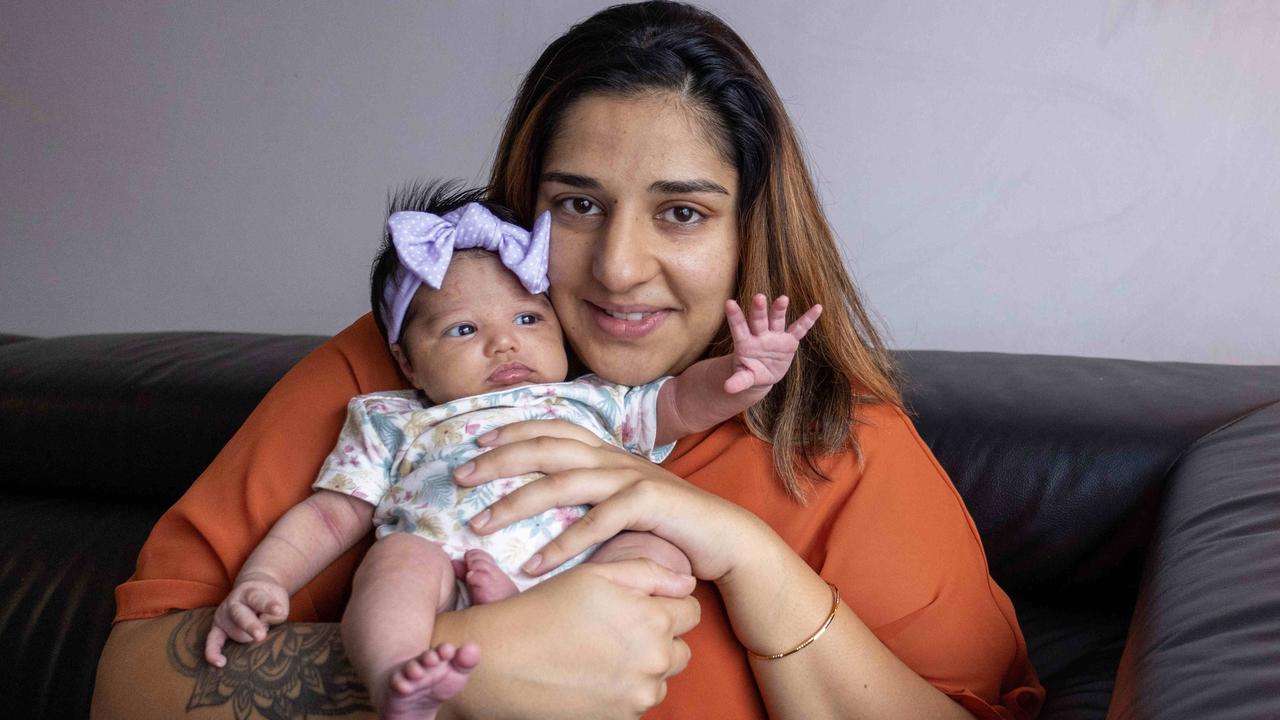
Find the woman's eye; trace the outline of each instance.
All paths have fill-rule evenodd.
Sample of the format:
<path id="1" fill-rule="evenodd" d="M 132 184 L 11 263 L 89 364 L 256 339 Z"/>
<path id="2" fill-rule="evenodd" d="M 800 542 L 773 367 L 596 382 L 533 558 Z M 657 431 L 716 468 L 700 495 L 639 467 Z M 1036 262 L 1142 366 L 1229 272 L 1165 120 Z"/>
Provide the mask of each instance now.
<path id="1" fill-rule="evenodd" d="M 593 201 L 584 197 L 568 197 L 559 201 L 560 207 L 573 215 L 579 215 L 583 216 L 599 214 L 600 210 Z"/>
<path id="2" fill-rule="evenodd" d="M 538 317 L 531 313 L 525 313 L 517 316 L 515 320 L 515 325 L 530 325 L 534 324 L 538 321 Z"/>
<path id="3" fill-rule="evenodd" d="M 462 323 L 451 327 L 446 331 L 446 335 L 453 337 L 461 337 L 470 335 L 476 333 L 476 328 L 474 325 L 467 323 Z"/>
<path id="4" fill-rule="evenodd" d="M 704 217 L 699 211 L 687 206 L 675 206 L 664 211 L 660 216 L 670 222 L 682 225 L 691 224 L 700 220 Z"/>

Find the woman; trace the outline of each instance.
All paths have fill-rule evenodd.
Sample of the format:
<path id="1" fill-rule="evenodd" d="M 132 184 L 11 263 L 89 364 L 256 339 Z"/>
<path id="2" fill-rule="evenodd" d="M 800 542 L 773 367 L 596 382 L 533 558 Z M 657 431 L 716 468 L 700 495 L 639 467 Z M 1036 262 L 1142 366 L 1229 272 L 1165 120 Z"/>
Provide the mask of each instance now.
<path id="1" fill-rule="evenodd" d="M 809 718 L 1034 717 L 1043 697 L 1007 598 L 989 577 L 976 532 L 958 496 L 902 412 L 891 367 L 841 263 L 782 104 L 749 48 L 716 18 L 688 6 L 648 3 L 605 9 L 548 46 L 525 80 L 508 122 L 491 177 L 491 192 L 528 222 L 538 211 L 553 210 L 551 297 L 571 346 L 585 367 L 613 381 L 632 384 L 679 371 L 724 343 L 724 299 L 788 294 L 797 308 L 822 303 L 829 311 L 809 335 L 785 382 L 743 419 L 682 441 L 663 468 L 607 448 L 572 426 L 545 421 L 508 427 L 493 441 L 496 448 L 456 474 L 461 485 L 537 470 L 549 476 L 498 502 L 477 523 L 482 533 L 552 506 L 591 503 L 592 513 L 543 549 L 538 572 L 619 531 L 647 530 L 667 538 L 688 554 L 700 583 L 690 598 L 679 579 L 639 560 L 575 568 L 507 601 L 443 615 L 433 642 L 475 640 L 486 658 L 465 692 L 447 709 L 459 717 L 796 717 Z M 341 714 L 362 704 L 332 624 L 283 625 L 262 646 L 234 648 L 228 668 L 216 674 L 198 660 L 208 610 L 162 613 L 217 604 L 249 550 L 283 510 L 302 498 L 338 430 L 346 400 L 354 394 L 403 385 L 368 316 L 317 350 L 281 381 L 192 490 L 161 520 L 140 557 L 137 575 L 118 589 L 119 621 L 101 660 L 95 710 L 100 717 L 140 716 L 135 690 L 144 681 L 157 716 L 170 717 L 181 707 L 210 707 L 242 716 L 254 702 L 268 715 Z M 337 620 L 358 554 L 339 561 L 295 598 L 293 620 Z"/>

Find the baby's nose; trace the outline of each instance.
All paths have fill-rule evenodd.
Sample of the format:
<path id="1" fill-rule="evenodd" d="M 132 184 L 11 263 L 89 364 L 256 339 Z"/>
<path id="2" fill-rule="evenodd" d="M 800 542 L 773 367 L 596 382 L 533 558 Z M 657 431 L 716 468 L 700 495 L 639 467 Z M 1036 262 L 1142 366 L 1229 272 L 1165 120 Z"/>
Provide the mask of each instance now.
<path id="1" fill-rule="evenodd" d="M 497 333 L 490 339 L 489 346 L 489 352 L 492 354 L 513 352 L 518 349 L 518 343 L 514 333 L 508 332 Z"/>

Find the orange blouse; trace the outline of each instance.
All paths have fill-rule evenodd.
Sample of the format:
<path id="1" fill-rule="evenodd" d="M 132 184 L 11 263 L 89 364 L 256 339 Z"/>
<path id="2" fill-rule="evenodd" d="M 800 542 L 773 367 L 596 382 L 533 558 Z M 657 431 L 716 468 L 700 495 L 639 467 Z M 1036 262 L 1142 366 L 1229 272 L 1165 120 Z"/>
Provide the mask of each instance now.
<path id="1" fill-rule="evenodd" d="M 771 471 L 771 449 L 734 421 L 680 441 L 663 466 L 701 488 L 736 502 L 764 520 L 825 579 L 838 586 L 846 603 L 900 659 L 979 718 L 1034 718 L 1044 698 L 1008 597 L 990 577 L 979 536 L 956 490 L 903 413 L 886 405 L 859 408 L 862 463 L 851 452 L 830 458 L 823 465 L 833 482 L 817 484 L 804 508 L 789 500 Z M 277 519 L 306 496 L 344 421 L 346 403 L 354 395 L 405 386 L 368 314 L 303 359 L 274 388 L 191 488 L 157 523 L 140 554 L 135 575 L 117 588 L 117 621 L 153 617 L 171 610 L 215 606 L 224 598 L 244 560 Z M 701 623 L 684 637 L 694 653 L 686 671 L 670 680 L 665 702 L 645 716 L 654 720 L 708 716 L 712 702 L 717 717 L 762 718 L 768 716 L 714 586 L 701 582 L 694 594 L 702 605 Z M 337 621 L 368 539 L 334 563 L 292 598 L 291 621 Z"/>

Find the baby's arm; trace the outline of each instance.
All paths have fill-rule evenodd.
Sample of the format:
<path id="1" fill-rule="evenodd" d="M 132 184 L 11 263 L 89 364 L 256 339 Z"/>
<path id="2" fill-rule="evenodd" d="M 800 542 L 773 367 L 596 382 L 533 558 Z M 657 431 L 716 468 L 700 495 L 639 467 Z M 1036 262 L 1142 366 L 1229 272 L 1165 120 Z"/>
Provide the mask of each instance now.
<path id="1" fill-rule="evenodd" d="M 278 521 L 245 562 L 229 594 L 216 610 L 205 648 L 206 661 L 220 668 L 227 662 L 221 650 L 228 638 L 240 642 L 261 641 L 266 635 L 267 626 L 283 622 L 287 618 L 290 597 L 360 539 L 370 529 L 374 506 L 366 501 L 322 488 L 292 508 Z"/>
<path id="2" fill-rule="evenodd" d="M 661 387 L 658 398 L 657 445 L 665 445 L 689 434 L 710 428 L 743 412 L 764 398 L 775 383 L 785 375 L 803 338 L 816 322 L 822 311 L 821 305 L 814 305 L 787 328 L 786 324 L 787 296 L 781 296 L 769 307 L 765 296 L 757 293 L 752 300 L 749 319 L 745 317 L 735 301 L 726 300 L 726 317 L 734 344 L 733 354 L 708 359 L 696 363 Z"/>

